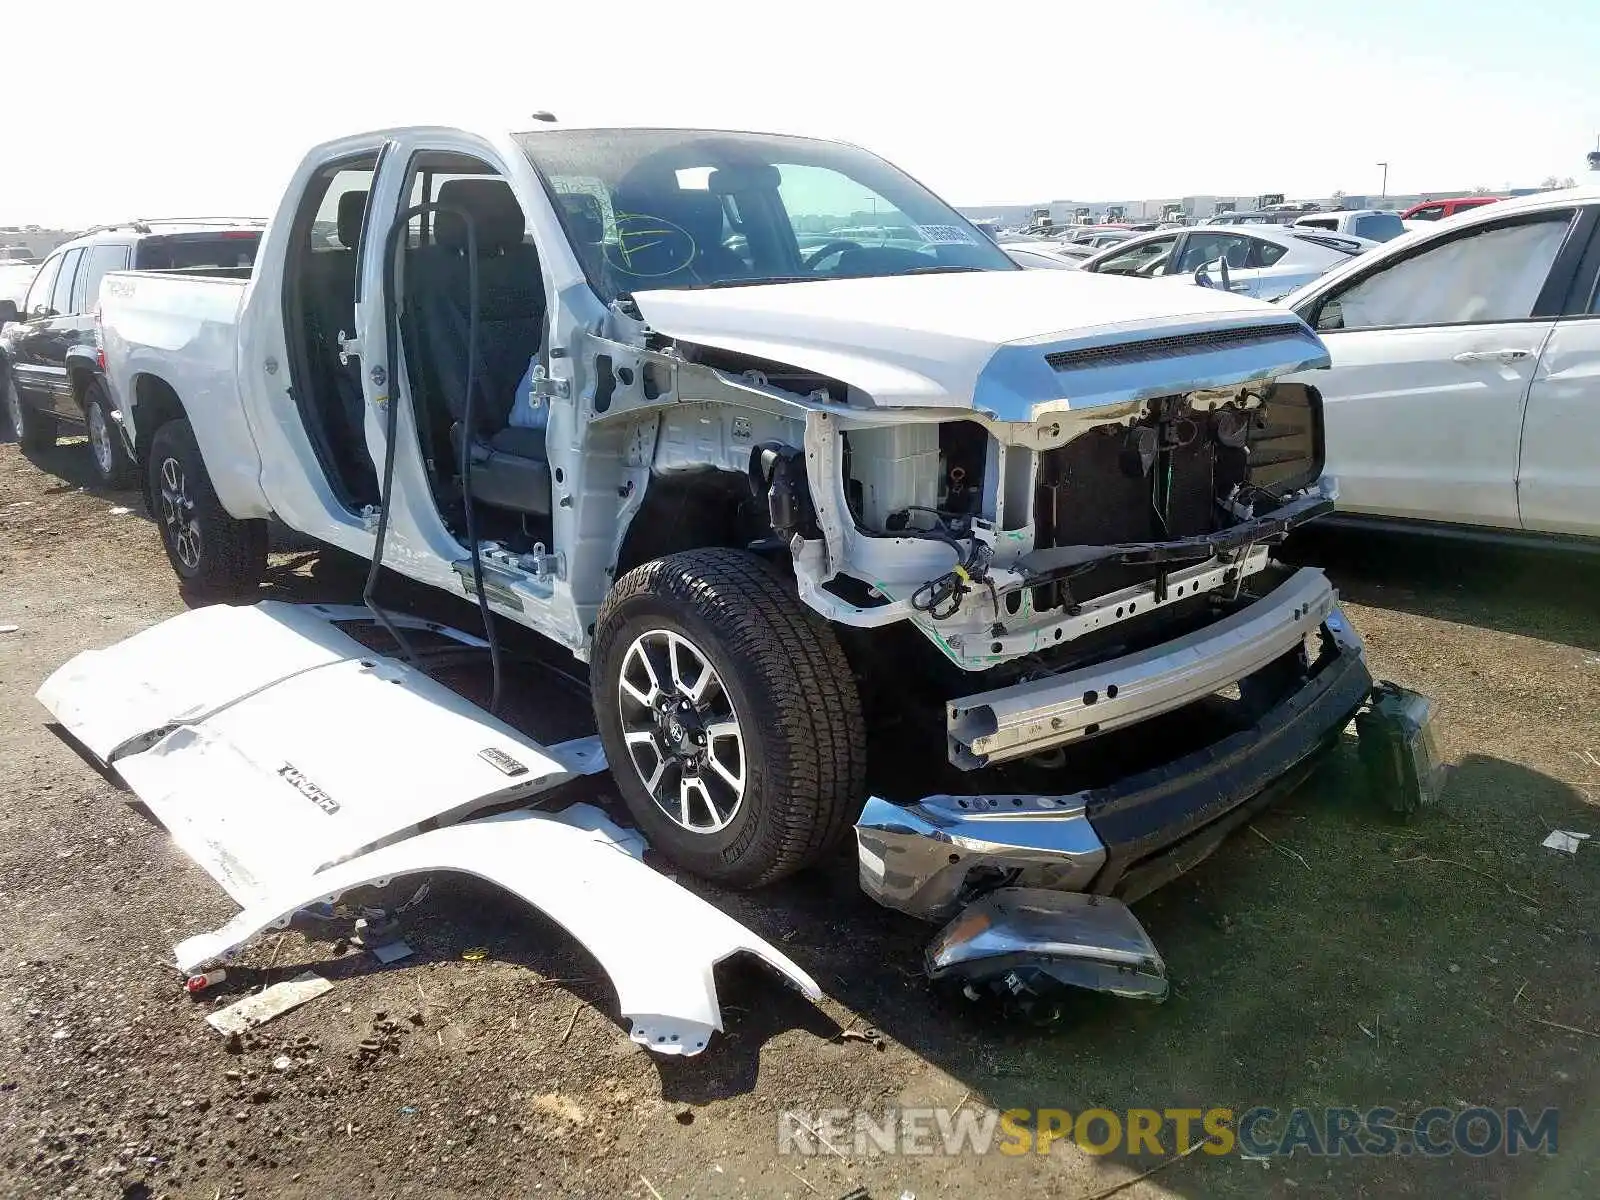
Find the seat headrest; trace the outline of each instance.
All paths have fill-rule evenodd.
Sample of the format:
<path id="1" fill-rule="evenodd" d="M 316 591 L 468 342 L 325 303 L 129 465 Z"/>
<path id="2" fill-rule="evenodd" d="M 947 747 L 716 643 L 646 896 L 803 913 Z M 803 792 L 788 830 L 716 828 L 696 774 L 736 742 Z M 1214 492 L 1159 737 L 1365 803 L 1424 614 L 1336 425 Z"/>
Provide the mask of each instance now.
<path id="1" fill-rule="evenodd" d="M 596 245 L 603 242 L 605 233 L 604 213 L 598 198 L 589 192 L 576 193 L 559 193 L 558 198 L 568 218 L 568 225 L 574 240 L 583 245 Z"/>
<path id="2" fill-rule="evenodd" d="M 472 216 L 480 254 L 498 251 L 523 241 L 525 229 L 524 215 L 509 183 L 499 178 L 486 177 L 448 180 L 439 187 L 438 203 L 463 209 Z M 454 213 L 438 211 L 435 220 L 435 236 L 439 245 L 463 251 L 467 245 L 466 225 Z"/>
<path id="3" fill-rule="evenodd" d="M 667 222 L 687 234 L 691 244 L 698 246 L 712 245 L 720 241 L 723 228 L 723 212 L 720 198 L 707 191 L 695 189 L 680 189 L 671 181 L 656 187 L 634 185 L 618 189 L 613 202 L 617 211 L 647 220 L 652 219 Z"/>
<path id="4" fill-rule="evenodd" d="M 355 249 L 359 241 L 365 209 L 369 193 L 365 189 L 344 192 L 339 199 L 337 213 L 337 236 L 339 241 L 345 248 Z"/>

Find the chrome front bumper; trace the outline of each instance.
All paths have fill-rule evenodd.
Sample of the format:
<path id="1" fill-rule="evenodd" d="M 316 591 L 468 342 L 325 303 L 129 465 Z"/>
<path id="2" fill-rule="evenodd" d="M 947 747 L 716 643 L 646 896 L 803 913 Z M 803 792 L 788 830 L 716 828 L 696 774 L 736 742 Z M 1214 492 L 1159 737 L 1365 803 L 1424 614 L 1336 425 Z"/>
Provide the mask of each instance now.
<path id="1" fill-rule="evenodd" d="M 1074 741 L 1105 734 L 1193 702 L 1264 667 L 1316 631 L 1336 606 L 1336 592 L 1320 569 L 1303 568 L 1264 598 L 1215 624 L 1147 650 L 1037 681 L 950 700 L 947 715 L 948 754 L 953 765 L 971 770 L 1035 754 Z"/>
<path id="2" fill-rule="evenodd" d="M 1127 905 L 1202 861 L 1235 830 L 1308 776 L 1354 716 L 1376 792 L 1407 813 L 1436 797 L 1441 773 L 1430 734 L 1431 702 L 1392 684 L 1373 685 L 1360 639 L 1346 622 L 1319 571 L 1301 571 L 1269 596 L 1195 637 L 1094 669 L 1129 683 L 1130 703 L 1148 700 L 1140 715 L 1169 711 L 1169 700 L 1204 681 L 1211 690 L 1246 677 L 1307 638 L 1306 675 L 1248 728 L 1159 766 L 1071 795 L 936 795 L 905 806 L 870 798 L 857 824 L 860 882 L 867 894 L 886 906 L 945 926 L 927 948 L 925 967 L 930 979 L 954 981 L 969 998 L 994 997 L 1037 1014 L 1060 985 L 1161 1000 L 1167 987 L 1161 956 Z"/>
<path id="3" fill-rule="evenodd" d="M 1020 796 L 958 797 L 940 794 L 903 807 L 875 797 L 869 799 L 856 825 L 860 879 L 863 891 L 883 905 L 931 921 L 949 917 L 982 881 L 1022 882 L 1025 886 L 1071 892 L 1085 891 L 1106 862 L 1106 849 L 1086 817 L 1083 805 L 1070 797 Z"/>
<path id="4" fill-rule="evenodd" d="M 1136 898 L 1203 859 L 1238 822 L 1299 782 L 1367 699 L 1372 686 L 1360 639 L 1344 619 L 1319 571 L 1301 572 L 1239 615 L 1248 622 L 1222 621 L 1206 630 L 1220 642 L 1210 653 L 1203 639 L 1189 639 L 1181 651 L 1168 643 L 1161 655 L 1188 665 L 1187 680 L 1205 679 L 1213 691 L 1250 673 L 1215 675 L 1221 662 L 1264 665 L 1259 654 L 1240 650 L 1241 628 L 1254 628 L 1277 656 L 1288 652 L 1300 638 L 1320 632 L 1322 651 L 1314 674 L 1251 727 L 1210 746 L 1105 786 L 1062 795 L 934 795 L 906 805 L 871 797 L 856 825 L 860 881 L 865 893 L 884 905 L 926 920 L 942 922 L 984 893 L 1000 887 L 1038 888 Z M 1189 690 L 1176 684 L 1156 694 L 1130 685 L 1132 705 L 1143 695 L 1159 711 L 1167 711 L 1169 697 Z M 1120 679 L 1148 678 L 1113 662 L 1094 669 Z M 1262 629 L 1255 616 L 1280 623 L 1278 629 Z M 1150 665 L 1153 655 L 1130 656 Z M 1172 675 L 1184 674 L 1170 661 Z"/>

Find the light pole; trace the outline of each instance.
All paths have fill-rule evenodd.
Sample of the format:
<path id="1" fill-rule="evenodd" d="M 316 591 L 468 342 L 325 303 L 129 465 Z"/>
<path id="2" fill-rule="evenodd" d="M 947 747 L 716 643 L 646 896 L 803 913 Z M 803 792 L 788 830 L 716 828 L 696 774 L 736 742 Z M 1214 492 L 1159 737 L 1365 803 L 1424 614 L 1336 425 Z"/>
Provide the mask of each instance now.
<path id="1" fill-rule="evenodd" d="M 1382 170 L 1382 182 L 1381 186 L 1380 199 L 1386 199 L 1387 191 L 1387 176 L 1389 165 L 1387 161 L 1376 163 Z"/>

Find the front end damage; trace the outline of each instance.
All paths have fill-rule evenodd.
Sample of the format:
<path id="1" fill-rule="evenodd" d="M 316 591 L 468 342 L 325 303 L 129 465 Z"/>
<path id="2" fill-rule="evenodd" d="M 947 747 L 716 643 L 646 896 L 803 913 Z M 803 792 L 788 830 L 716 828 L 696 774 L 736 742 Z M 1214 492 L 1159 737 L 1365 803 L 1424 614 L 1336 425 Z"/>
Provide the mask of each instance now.
<path id="1" fill-rule="evenodd" d="M 967 303 L 960 321 L 902 280 L 742 290 L 735 307 L 714 294 L 638 294 L 635 327 L 623 316 L 607 353 L 660 369 L 654 397 L 611 396 L 613 419 L 640 418 L 641 478 L 738 467 L 741 454 L 774 536 L 759 545 L 787 557 L 801 599 L 840 630 L 873 725 L 872 760 L 886 763 L 857 826 L 862 887 L 881 904 L 946 926 L 928 950 L 928 974 L 1021 999 L 1063 983 L 1158 999 L 1165 991 L 1162 961 L 1127 905 L 1205 858 L 1225 836 L 1306 777 L 1359 711 L 1365 754 L 1386 787 L 1420 797 L 1433 791 L 1426 700 L 1398 695 L 1377 704 L 1362 648 L 1321 571 L 1282 568 L 1271 553 L 1296 528 L 1331 510 L 1335 497 L 1323 488 L 1323 409 L 1316 389 L 1279 378 L 1327 363 L 1325 348 L 1291 313 L 1216 297 L 1217 310 L 1182 314 L 1132 309 L 1149 292 L 1097 291 L 1078 328 L 1013 337 L 999 331 L 1035 319 L 1034 309 L 1005 309 L 1010 281 L 969 275 L 938 283 Z"/>
<path id="2" fill-rule="evenodd" d="M 877 902 L 921 919 L 947 923 L 927 949 L 929 977 L 956 979 L 972 997 L 987 989 L 1009 1001 L 1044 1002 L 1056 984 L 1161 1000 L 1166 991 L 1163 961 L 1128 906 L 1202 861 L 1231 833 L 1302 783 L 1355 718 L 1372 783 L 1394 807 L 1408 812 L 1434 798 L 1439 770 L 1428 731 L 1432 704 L 1391 684 L 1373 685 L 1360 640 L 1339 611 L 1333 590 L 1319 571 L 1303 569 L 1266 595 L 1195 635 L 1049 680 L 950 702 L 951 758 L 971 757 L 973 746 L 1035 754 L 1048 737 L 1076 740 L 1158 719 L 1204 723 L 1206 706 L 1245 706 L 1251 718 L 1217 740 L 1169 758 L 1150 748 L 1151 765 L 1101 785 L 1062 794 L 933 794 L 905 804 L 871 797 L 856 828 L 861 886 Z"/>

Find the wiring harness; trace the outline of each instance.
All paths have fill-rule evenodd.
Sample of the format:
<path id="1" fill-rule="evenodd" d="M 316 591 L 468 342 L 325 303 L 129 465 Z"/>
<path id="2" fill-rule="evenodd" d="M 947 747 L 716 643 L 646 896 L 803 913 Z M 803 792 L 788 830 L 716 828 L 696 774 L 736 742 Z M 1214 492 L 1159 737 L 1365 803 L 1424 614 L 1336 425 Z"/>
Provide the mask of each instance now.
<path id="1" fill-rule="evenodd" d="M 922 506 L 912 506 L 891 515 L 887 523 L 893 534 L 942 542 L 956 553 L 956 562 L 951 570 L 920 585 L 910 598 L 911 607 L 937 621 L 947 620 L 958 612 L 965 596 L 979 586 L 986 586 L 993 602 L 997 621 L 1000 610 L 998 592 L 987 570 L 993 550 L 970 533 L 970 518 Z M 921 528 L 910 525 L 911 513 L 925 513 L 933 519 L 933 528 Z M 963 522 L 966 541 L 962 540 L 951 521 Z"/>

